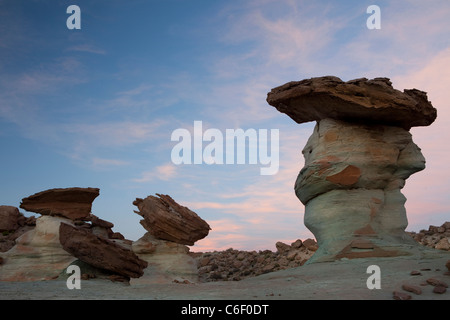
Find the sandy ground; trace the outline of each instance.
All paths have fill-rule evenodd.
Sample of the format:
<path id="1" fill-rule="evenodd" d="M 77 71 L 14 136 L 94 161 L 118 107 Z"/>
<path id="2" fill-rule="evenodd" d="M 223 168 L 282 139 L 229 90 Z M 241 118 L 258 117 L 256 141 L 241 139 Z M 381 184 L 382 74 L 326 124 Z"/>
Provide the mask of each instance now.
<path id="1" fill-rule="evenodd" d="M 301 267 L 270 273 L 256 277 L 234 282 L 215 282 L 191 284 L 132 284 L 114 283 L 108 280 L 98 280 L 94 279 L 81 281 L 81 289 L 75 289 L 69 290 L 66 285 L 66 280 L 57 280 L 33 282 L 0 282 L 0 299 L 6 300 L 25 299 L 60 299 L 65 300 L 69 299 L 98 300 L 104 299 L 137 300 L 269 300 L 277 299 L 286 300 L 334 299 L 341 300 L 392 300 L 394 291 L 407 292 L 401 289 L 403 284 L 415 285 L 421 288 L 422 294 L 409 293 L 413 300 L 450 300 L 450 288 L 443 294 L 433 293 L 433 286 L 425 283 L 427 279 L 434 278 L 450 284 L 450 276 L 445 274 L 447 270 L 445 264 L 450 258 L 450 253 L 446 252 L 418 257 L 373 258 L 346 260 L 332 262 L 307 264 Z M 377 265 L 380 269 L 380 281 L 381 289 L 368 289 L 367 282 L 369 277 L 373 276 L 372 272 L 368 273 L 367 268 L 372 265 Z M 413 270 L 420 271 L 421 275 L 410 275 Z"/>

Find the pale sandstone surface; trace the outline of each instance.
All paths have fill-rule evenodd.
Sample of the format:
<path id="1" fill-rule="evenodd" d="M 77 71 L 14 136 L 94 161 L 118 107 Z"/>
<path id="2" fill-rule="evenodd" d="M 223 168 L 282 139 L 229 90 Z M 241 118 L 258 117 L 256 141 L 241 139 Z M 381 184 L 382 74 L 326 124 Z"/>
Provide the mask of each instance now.
<path id="1" fill-rule="evenodd" d="M 42 216 L 36 219 L 36 227 L 16 239 L 16 244 L 8 251 L 0 254 L 4 261 L 0 268 L 0 281 L 31 281 L 55 279 L 76 258 L 64 250 L 59 240 L 59 227 L 61 223 L 72 224 L 73 222 L 69 219 L 60 217 Z"/>
<path id="2" fill-rule="evenodd" d="M 238 300 L 268 300 L 279 299 L 283 300 L 326 299 L 346 300 L 350 299 L 361 300 L 393 300 L 393 292 L 398 291 L 410 294 L 413 300 L 450 300 L 450 293 L 437 294 L 433 292 L 434 287 L 425 281 L 432 278 L 449 283 L 450 277 L 444 274 L 446 261 L 450 258 L 450 253 L 433 250 L 428 253 L 422 253 L 415 257 L 345 259 L 333 262 L 317 263 L 275 272 L 239 281 L 227 281 L 190 284 L 173 283 L 169 284 L 154 283 L 129 285 L 94 279 L 86 281 L 81 281 L 81 290 L 68 290 L 65 281 L 59 280 L 32 282 L 5 282 L 0 284 L 0 299 L 83 299 L 87 300 L 110 299 L 132 299 L 159 300 L 163 299 L 200 300 L 219 300 L 223 299 Z M 374 264 L 379 266 L 381 271 L 381 289 L 368 290 L 366 282 L 371 273 L 367 273 L 367 268 Z M 419 295 L 402 290 L 404 284 L 420 287 L 423 292 Z M 421 270 L 419 275 L 411 275 L 412 270 Z"/>
<path id="3" fill-rule="evenodd" d="M 143 276 L 137 279 L 132 279 L 130 283 L 134 284 L 167 283 L 171 283 L 175 280 L 180 281 L 198 282 L 198 273 L 196 260 L 188 254 L 189 250 L 187 246 L 177 243 L 156 238 L 148 232 L 132 244 L 132 251 L 141 259 L 149 265 L 145 268 Z"/>
<path id="4" fill-rule="evenodd" d="M 303 151 L 305 163 L 297 178 L 295 189 L 297 196 L 305 205 L 304 223 L 314 234 L 318 242 L 319 250 L 310 262 L 320 259 L 332 259 L 346 257 L 353 258 L 369 256 L 381 256 L 402 255 L 408 247 L 417 244 L 404 232 L 408 222 L 404 205 L 407 200 L 401 192 L 407 178 L 414 173 L 425 168 L 425 160 L 419 149 L 414 143 L 409 132 L 399 127 L 378 125 L 365 125 L 346 122 L 327 118 L 318 122 Z"/>

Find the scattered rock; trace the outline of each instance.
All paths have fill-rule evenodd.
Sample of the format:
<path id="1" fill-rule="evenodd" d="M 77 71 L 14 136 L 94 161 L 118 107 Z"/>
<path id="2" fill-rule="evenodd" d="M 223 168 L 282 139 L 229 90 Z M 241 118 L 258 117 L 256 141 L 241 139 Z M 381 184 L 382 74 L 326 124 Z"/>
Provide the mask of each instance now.
<path id="1" fill-rule="evenodd" d="M 412 238 L 422 245 L 440 250 L 446 251 L 450 251 L 450 242 L 449 244 L 450 236 L 450 222 L 446 222 L 440 226 L 436 226 L 430 225 L 428 230 L 421 230 L 418 232 L 407 232 Z"/>
<path id="2" fill-rule="evenodd" d="M 445 293 L 447 289 L 445 288 L 447 287 L 440 285 L 438 285 L 434 287 L 433 292 L 434 293 L 441 294 Z"/>
<path id="3" fill-rule="evenodd" d="M 65 217 L 74 220 L 84 220 L 90 216 L 92 203 L 99 194 L 99 188 L 58 188 L 40 192 L 26 198 L 22 199 L 20 206 L 22 209 L 44 215 L 59 216 Z"/>
<path id="4" fill-rule="evenodd" d="M 418 287 L 413 285 L 405 284 L 403 284 L 402 287 L 403 290 L 414 293 L 418 295 L 422 294 L 422 290 Z"/>
<path id="5" fill-rule="evenodd" d="M 398 300 L 410 300 L 412 299 L 411 295 L 398 291 L 394 291 L 393 294 L 393 299 Z"/>
<path id="6" fill-rule="evenodd" d="M 154 236 L 159 239 L 168 240 L 177 243 L 187 245 L 194 245 L 195 242 L 206 237 L 211 229 L 209 225 L 194 212 L 187 208 L 176 203 L 170 196 L 157 194 L 158 198 L 151 195 L 144 199 L 138 198 L 132 203 L 140 209 L 134 212 L 145 218 L 140 221 L 144 228 Z"/>
<path id="7" fill-rule="evenodd" d="M 297 240 L 290 245 L 280 242 L 276 243 L 277 252 L 273 252 L 269 250 L 258 251 L 248 251 L 236 250 L 231 248 L 223 251 L 206 252 L 197 257 L 196 256 L 199 276 L 201 282 L 218 281 L 237 281 L 266 273 L 302 266 L 314 253 L 317 248 L 316 242 L 312 239 L 308 239 L 303 241 Z"/>
<path id="8" fill-rule="evenodd" d="M 447 288 L 448 286 L 446 282 L 442 281 L 434 278 L 430 278 L 426 280 L 427 283 L 433 286 L 441 286 Z"/>
<path id="9" fill-rule="evenodd" d="M 422 275 L 420 271 L 414 270 L 412 271 L 411 271 L 410 275 L 415 276 L 417 276 Z"/>

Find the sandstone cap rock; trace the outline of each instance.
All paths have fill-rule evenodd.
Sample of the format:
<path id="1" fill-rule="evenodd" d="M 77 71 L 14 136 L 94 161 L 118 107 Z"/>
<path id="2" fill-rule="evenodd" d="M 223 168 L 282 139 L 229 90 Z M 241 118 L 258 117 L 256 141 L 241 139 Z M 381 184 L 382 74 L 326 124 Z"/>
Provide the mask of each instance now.
<path id="1" fill-rule="evenodd" d="M 137 198 L 133 203 L 140 211 L 133 211 L 145 218 L 139 222 L 147 231 L 158 239 L 166 240 L 185 245 L 194 245 L 195 242 L 206 237 L 211 229 L 209 224 L 188 208 L 180 205 L 168 195 L 155 194 L 159 197 L 149 196 L 145 199 Z"/>
<path id="2" fill-rule="evenodd" d="M 398 126 L 408 130 L 414 126 L 427 126 L 434 122 L 437 116 L 437 111 L 428 100 L 426 92 L 415 89 L 400 91 L 393 88 L 391 81 L 387 78 L 375 78 L 371 80 L 361 78 L 343 82 L 340 78 L 333 76 L 325 76 L 297 81 L 293 81 L 272 89 L 268 94 L 267 102 L 281 112 L 285 113 L 298 123 L 313 121 L 318 121 L 325 118 L 331 118 L 344 121 L 370 123 Z"/>
<path id="3" fill-rule="evenodd" d="M 78 220 L 89 219 L 91 211 L 92 203 L 99 194 L 99 188 L 84 188 L 74 187 L 72 188 L 58 188 L 46 190 L 35 194 L 23 199 L 20 205 L 22 209 L 44 215 L 61 216 L 74 220 Z"/>

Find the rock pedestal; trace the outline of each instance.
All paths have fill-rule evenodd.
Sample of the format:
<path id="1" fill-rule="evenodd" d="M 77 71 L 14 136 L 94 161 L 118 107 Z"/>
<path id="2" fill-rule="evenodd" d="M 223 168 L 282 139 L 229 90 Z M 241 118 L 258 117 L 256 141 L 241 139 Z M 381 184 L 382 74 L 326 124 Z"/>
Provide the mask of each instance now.
<path id="1" fill-rule="evenodd" d="M 322 77 L 288 83 L 271 91 L 268 95 L 267 102 L 299 123 L 317 120 L 314 131 L 303 150 L 305 164 L 298 175 L 295 185 L 295 194 L 305 206 L 304 222 L 317 238 L 319 248 L 316 253 L 308 262 L 321 261 L 330 261 L 342 258 L 383 257 L 406 255 L 411 253 L 417 245 L 405 231 L 407 224 L 406 210 L 404 206 L 406 199 L 400 191 L 410 175 L 425 168 L 425 160 L 419 148 L 414 144 L 409 129 L 413 126 L 423 126 L 431 124 L 436 119 L 436 111 L 427 99 L 426 93 L 415 89 L 402 92 L 393 89 L 388 78 L 360 79 L 344 82 L 335 77 Z"/>
<path id="2" fill-rule="evenodd" d="M 21 208 L 41 214 L 35 221 L 35 227 L 30 226 L 34 219 L 27 219 L 20 214 L 17 208 L 4 206 L 0 206 L 0 217 L 6 218 L 1 228 L 11 234 L 12 239 L 7 239 L 7 246 L 0 246 L 0 281 L 26 281 L 47 280 L 56 278 L 63 273 L 66 267 L 78 258 L 87 266 L 95 267 L 115 276 L 119 276 L 124 280 L 142 276 L 147 263 L 136 256 L 131 249 L 131 241 L 126 239 L 119 233 L 112 231 L 113 224 L 99 218 L 91 213 L 92 202 L 99 194 L 99 188 L 66 188 L 64 189 L 52 189 L 40 192 L 22 200 Z"/>
<path id="3" fill-rule="evenodd" d="M 149 196 L 144 199 L 137 198 L 133 203 L 140 210 L 134 212 L 145 218 L 139 222 L 147 231 L 144 236 L 132 244 L 132 250 L 142 259 L 148 263 L 147 267 L 142 278 L 132 281 L 135 283 L 165 283 L 175 281 L 179 281 L 198 282 L 198 276 L 197 264 L 194 258 L 188 255 L 189 251 L 188 245 L 194 245 L 195 242 L 207 236 L 211 228 L 209 224 L 188 208 L 180 205 L 168 195 L 155 194 L 159 197 Z"/>

